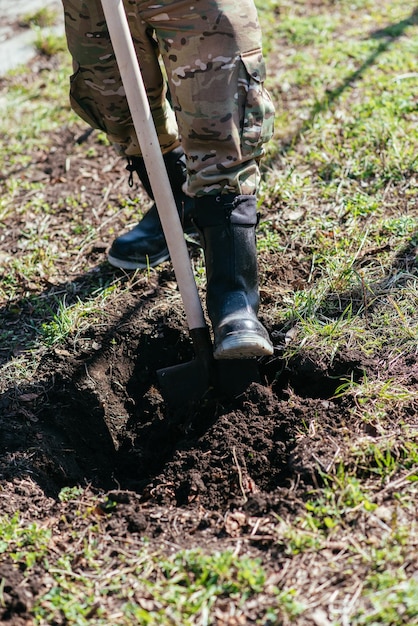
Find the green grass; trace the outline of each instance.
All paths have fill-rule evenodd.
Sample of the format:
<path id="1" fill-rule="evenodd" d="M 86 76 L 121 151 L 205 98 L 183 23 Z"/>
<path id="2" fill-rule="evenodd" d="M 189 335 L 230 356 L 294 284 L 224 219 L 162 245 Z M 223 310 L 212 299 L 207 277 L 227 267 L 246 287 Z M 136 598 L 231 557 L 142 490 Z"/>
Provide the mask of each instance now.
<path id="1" fill-rule="evenodd" d="M 234 557 L 232 552 L 213 553 L 209 555 L 197 550 L 180 551 L 170 560 L 157 553 L 151 555 L 146 548 L 133 555 L 129 564 L 124 556 L 120 557 L 119 575 L 109 576 L 100 560 L 92 553 L 83 575 L 76 575 L 72 568 L 70 558 L 62 558 L 51 571 L 57 584 L 39 600 L 37 611 L 39 624 L 50 623 L 59 616 L 64 616 L 68 623 L 89 624 L 93 619 L 95 624 L 107 624 L 114 619 L 121 623 L 150 624 L 184 624 L 209 623 L 210 612 L 220 598 L 227 598 L 236 603 L 238 614 L 245 602 L 264 591 L 266 584 L 266 575 L 259 563 L 251 559 Z M 290 594 L 285 599 L 284 594 L 272 592 L 272 602 L 277 597 L 278 604 L 285 606 L 296 614 L 298 610 Z M 106 606 L 111 606 L 112 597 L 118 600 L 119 609 L 117 614 L 112 614 Z M 100 595 L 95 592 L 100 581 Z"/>
<path id="2" fill-rule="evenodd" d="M 26 14 L 20 19 L 20 25 L 25 26 L 50 27 L 55 25 L 57 21 L 58 16 L 56 10 L 50 7 L 44 7 L 34 12 Z"/>
<path id="3" fill-rule="evenodd" d="M 48 552 L 48 548 L 51 538 L 51 532 L 47 529 L 37 525 L 36 523 L 26 524 L 21 521 L 19 513 L 17 512 L 11 517 L 5 516 L 0 518 L 0 528 L 1 532 L 0 549 L 0 554 L 8 554 L 13 562 L 17 563 L 25 569 L 31 569 L 38 562 L 42 561 Z"/>
<path id="4" fill-rule="evenodd" d="M 67 50 L 65 37 L 61 34 L 57 34 L 53 31 L 57 24 L 59 16 L 57 10 L 54 8 L 46 6 L 32 13 L 25 14 L 21 17 L 19 22 L 20 26 L 30 28 L 34 31 L 34 47 L 37 52 L 47 57 L 51 57 L 63 51 Z"/>
<path id="5" fill-rule="evenodd" d="M 49 624 L 63 618 L 69 624 L 167 624 L 208 624 L 212 609 L 218 605 L 221 615 L 222 599 L 234 604 L 236 615 L 244 614 L 245 603 L 261 595 L 266 596 L 262 613 L 278 616 L 282 614 L 290 618 L 299 615 L 303 605 L 296 600 L 294 590 L 281 591 L 270 582 L 260 560 L 244 556 L 238 556 L 229 550 L 208 553 L 203 550 L 182 550 L 167 558 L 164 553 L 153 550 L 144 542 L 135 547 L 127 544 L 122 540 L 115 540 L 104 555 L 101 549 L 102 524 L 98 518 L 89 525 L 88 531 L 83 537 L 73 531 L 73 549 L 51 562 L 48 552 L 52 544 L 52 531 L 34 523 L 26 526 L 17 512 L 12 518 L 0 517 L 1 542 L 0 553 L 6 554 L 30 576 L 32 570 L 42 564 L 50 582 L 48 590 L 40 594 L 32 612 L 37 624 Z M 88 509 L 77 508 L 77 516 L 91 516 L 97 512 L 97 499 L 90 497 L 89 501 L 83 500 Z M 64 503 L 81 497 L 80 490 L 66 489 L 61 492 L 60 499 Z"/>
<path id="6" fill-rule="evenodd" d="M 269 206 L 279 201 L 282 208 L 270 235 L 268 219 L 262 233 L 261 249 L 279 232 L 286 243 L 298 241 L 305 247 L 311 276 L 316 277 L 302 290 L 286 290 L 277 308 L 277 320 L 298 325 L 297 341 L 306 349 L 331 351 L 338 341 L 351 344 L 372 355 L 390 341 L 396 350 L 413 349 L 417 334 L 416 315 L 417 273 L 398 272 L 393 265 L 396 253 L 415 245 L 418 229 L 416 205 L 417 140 L 416 71 L 415 63 L 417 18 L 414 6 L 366 3 L 327 3 L 327 18 L 322 10 L 305 11 L 304 3 L 277 3 L 276 38 L 271 25 L 266 28 L 272 41 L 268 60 L 272 68 L 270 88 L 277 104 L 276 139 L 269 148 L 271 163 L 266 170 L 263 203 Z M 371 249 L 383 251 L 369 263 L 364 263 Z M 292 355 L 299 349 L 293 341 L 289 350 Z M 293 213 L 303 215 L 298 219 L 286 220 Z"/>
<path id="7" fill-rule="evenodd" d="M 65 37 L 61 35 L 57 36 L 54 32 L 46 32 L 41 29 L 36 29 L 35 47 L 38 53 L 45 55 L 47 57 L 52 57 L 57 54 L 66 50 L 67 49 Z"/>

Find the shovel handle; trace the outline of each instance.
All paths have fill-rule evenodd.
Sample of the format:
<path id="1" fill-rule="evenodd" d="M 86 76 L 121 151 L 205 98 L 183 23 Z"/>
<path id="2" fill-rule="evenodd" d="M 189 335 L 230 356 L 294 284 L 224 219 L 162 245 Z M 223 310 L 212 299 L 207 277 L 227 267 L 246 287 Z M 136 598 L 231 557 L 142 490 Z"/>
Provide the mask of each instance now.
<path id="1" fill-rule="evenodd" d="M 147 96 L 122 0 L 101 0 L 106 21 L 134 126 L 138 139 L 166 240 L 186 315 L 189 330 L 206 327 L 206 323 L 192 270 L 189 256 L 180 220 L 159 143 Z"/>

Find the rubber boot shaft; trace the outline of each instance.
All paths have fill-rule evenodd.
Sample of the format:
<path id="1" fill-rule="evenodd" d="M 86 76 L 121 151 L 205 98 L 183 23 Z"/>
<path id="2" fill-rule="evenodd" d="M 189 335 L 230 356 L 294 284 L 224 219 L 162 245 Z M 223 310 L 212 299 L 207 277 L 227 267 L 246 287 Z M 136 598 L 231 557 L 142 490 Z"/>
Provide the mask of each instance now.
<path id="1" fill-rule="evenodd" d="M 259 292 L 257 258 L 255 231 L 258 220 L 255 196 L 221 195 L 196 199 L 195 221 L 200 233 L 205 256 L 207 283 L 207 292 L 206 303 L 214 334 L 214 358 L 248 358 L 272 353 L 272 346 L 265 329 L 257 318 L 259 306 Z"/>

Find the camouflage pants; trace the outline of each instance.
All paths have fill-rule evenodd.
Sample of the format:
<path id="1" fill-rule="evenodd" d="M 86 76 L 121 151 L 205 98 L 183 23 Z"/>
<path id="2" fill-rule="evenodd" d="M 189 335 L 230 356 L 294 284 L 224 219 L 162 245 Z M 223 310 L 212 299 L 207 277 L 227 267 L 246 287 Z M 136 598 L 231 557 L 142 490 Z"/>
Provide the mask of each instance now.
<path id="1" fill-rule="evenodd" d="M 261 33 L 253 0 L 193 0 L 123 0 L 162 151 L 169 152 L 181 143 L 187 158 L 188 181 L 187 194 L 195 196 L 225 193 L 251 194 L 256 192 L 259 181 L 259 160 L 263 153 L 263 144 L 272 137 L 274 110 L 270 97 L 264 87 L 265 66 L 261 48 Z M 102 11 L 100 0 L 63 0 L 68 47 L 73 59 L 74 73 L 71 79 L 70 98 L 73 109 L 94 128 L 102 129 L 122 156 L 141 155 Z"/>

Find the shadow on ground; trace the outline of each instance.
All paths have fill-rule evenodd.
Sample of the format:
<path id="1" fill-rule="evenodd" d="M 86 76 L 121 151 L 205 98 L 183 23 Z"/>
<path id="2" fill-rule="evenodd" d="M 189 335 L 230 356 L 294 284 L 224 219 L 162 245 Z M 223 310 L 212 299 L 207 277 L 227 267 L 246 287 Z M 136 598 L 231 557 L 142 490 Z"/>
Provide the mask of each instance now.
<path id="1" fill-rule="evenodd" d="M 196 501 L 214 509 L 225 508 L 242 496 L 242 473 L 246 475 L 250 490 L 272 502 L 276 492 L 294 480 L 312 482 L 320 462 L 326 469 L 335 451 L 327 443 L 327 434 L 336 433 L 350 408 L 333 396 L 341 383 L 348 379 L 360 381 L 365 372 L 378 367 L 370 358 L 339 349 L 331 365 L 302 352 L 286 361 L 282 358 L 281 328 L 269 328 L 272 335 L 278 338 L 274 357 L 259 361 L 263 384 L 254 383 L 238 398 L 210 397 L 175 411 L 167 406 L 159 390 L 156 372 L 159 368 L 193 359 L 193 352 L 181 315 L 172 310 L 162 313 L 156 306 L 158 289 L 138 301 L 128 291 L 123 316 L 99 338 L 96 334 L 97 348 L 89 353 L 74 353 L 64 348 L 52 349 L 44 357 L 38 369 L 35 382 L 23 388 L 12 387 L 1 396 L 0 438 L 2 453 L 0 469 L 2 479 L 10 481 L 28 474 L 47 494 L 55 498 L 64 486 L 87 483 L 99 489 L 128 489 L 161 504 L 183 505 Z M 383 292 L 394 275 L 403 275 L 405 282 L 416 270 L 416 243 L 414 239 L 395 257 L 386 278 L 373 287 L 374 293 Z M 340 314 L 351 301 L 354 314 L 365 315 L 371 311 L 358 291 L 336 297 L 333 293 L 323 301 L 328 313 Z M 301 454 L 301 443 L 311 422 L 320 423 L 321 432 Z M 410 375 L 417 365 L 409 363 Z"/>

